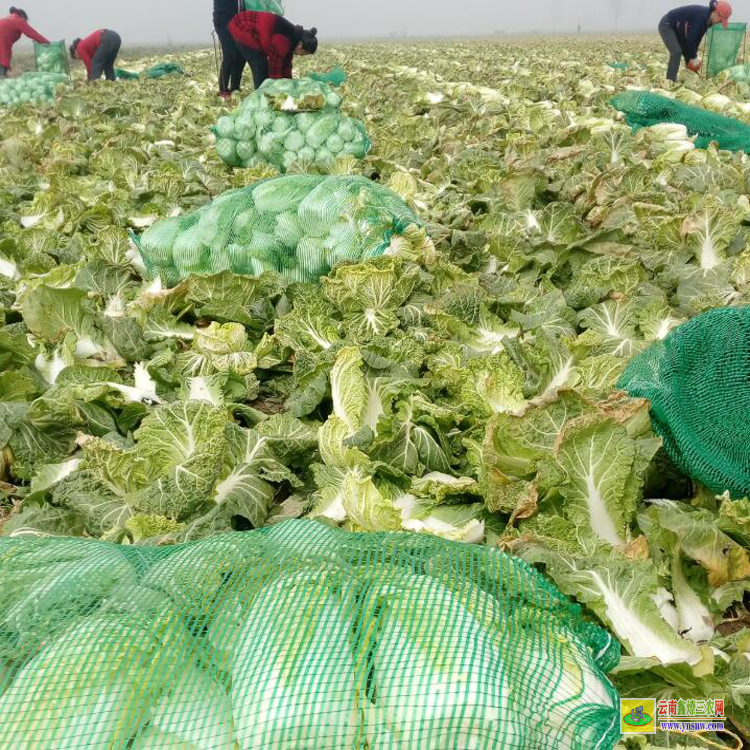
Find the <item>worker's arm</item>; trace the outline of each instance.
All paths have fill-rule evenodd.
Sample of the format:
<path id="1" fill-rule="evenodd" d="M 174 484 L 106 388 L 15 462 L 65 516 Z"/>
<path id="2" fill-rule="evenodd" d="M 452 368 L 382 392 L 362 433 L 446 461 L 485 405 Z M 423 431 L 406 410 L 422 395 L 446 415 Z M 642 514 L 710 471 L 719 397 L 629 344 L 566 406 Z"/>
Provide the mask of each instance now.
<path id="1" fill-rule="evenodd" d="M 40 34 L 24 20 L 20 18 L 21 22 L 18 27 L 18 28 L 24 35 L 40 44 L 49 45 L 51 42 Z"/>
<path id="2" fill-rule="evenodd" d="M 291 78 L 292 74 L 291 58 L 292 50 L 292 42 L 287 36 L 280 34 L 274 34 L 271 39 L 268 52 L 269 72 L 270 79 Z"/>
<path id="3" fill-rule="evenodd" d="M 76 55 L 84 64 L 87 70 L 88 77 L 90 77 L 92 69 L 92 57 L 85 51 L 81 49 L 80 43 L 76 51 Z"/>
<path id="4" fill-rule="evenodd" d="M 696 58 L 702 41 L 708 29 L 708 17 L 701 8 L 701 12 L 694 15 L 688 20 L 683 50 L 686 63 Z"/>

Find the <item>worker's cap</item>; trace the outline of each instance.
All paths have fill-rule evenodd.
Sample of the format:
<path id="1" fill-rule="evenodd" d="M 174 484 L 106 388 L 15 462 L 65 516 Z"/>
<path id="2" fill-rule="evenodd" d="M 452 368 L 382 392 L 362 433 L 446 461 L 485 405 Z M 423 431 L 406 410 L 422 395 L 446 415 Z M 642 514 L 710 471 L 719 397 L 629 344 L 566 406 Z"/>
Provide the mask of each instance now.
<path id="1" fill-rule="evenodd" d="M 723 0 L 719 0 L 716 4 L 714 11 L 719 15 L 721 24 L 724 29 L 727 29 L 729 20 L 732 15 L 733 10 L 731 4 Z"/>

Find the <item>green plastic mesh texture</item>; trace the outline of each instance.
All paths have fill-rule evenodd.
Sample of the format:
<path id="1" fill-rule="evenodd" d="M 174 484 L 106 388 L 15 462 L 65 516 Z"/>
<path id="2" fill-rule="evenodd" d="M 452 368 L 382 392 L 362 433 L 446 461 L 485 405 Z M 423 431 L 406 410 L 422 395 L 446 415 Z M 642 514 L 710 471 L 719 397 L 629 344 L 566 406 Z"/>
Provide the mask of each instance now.
<path id="1" fill-rule="evenodd" d="M 4 748 L 61 748 L 247 750 L 529 750 L 611 750 L 618 738 L 618 694 L 603 673 L 619 660 L 619 645 L 611 636 L 582 618 L 581 610 L 526 564 L 494 550 L 408 534 L 351 534 L 309 521 L 293 521 L 256 531 L 219 536 L 202 542 L 163 548 L 141 548 L 80 539 L 0 539 L 0 745 Z"/>
<path id="2" fill-rule="evenodd" d="M 679 468 L 718 494 L 729 490 L 732 497 L 739 498 L 750 495 L 750 357 L 750 307 L 714 309 L 689 321 L 633 360 L 617 385 L 634 396 L 652 400 L 651 415 L 655 431 L 664 439 L 665 449 Z"/>
<path id="3" fill-rule="evenodd" d="M 325 73 L 310 73 L 307 77 L 313 80 L 329 84 L 335 87 L 337 87 L 343 84 L 347 81 L 347 75 L 343 69 L 339 66 L 337 66 Z"/>
<path id="4" fill-rule="evenodd" d="M 172 62 L 165 62 L 154 65 L 143 73 L 143 77 L 150 79 L 156 79 L 173 74 L 184 75 L 185 73 L 184 69 L 176 63 Z"/>
<path id="5" fill-rule="evenodd" d="M 268 12 L 283 16 L 285 12 L 283 2 L 280 0 L 244 0 L 244 11 Z"/>
<path id="6" fill-rule="evenodd" d="M 242 167 L 271 164 L 284 173 L 294 163 L 328 165 L 340 156 L 347 155 L 364 159 L 372 145 L 363 122 L 343 115 L 340 110 L 342 99 L 328 82 L 307 78 L 268 80 L 244 100 L 235 114 L 222 116 L 213 131 L 217 137 L 216 148 L 220 157 L 228 166 Z"/>
<path id="7" fill-rule="evenodd" d="M 69 64 L 66 45 L 64 40 L 53 42 L 45 46 L 34 41 L 34 49 L 37 71 L 41 72 L 62 74 L 69 75 Z"/>
<path id="8" fill-rule="evenodd" d="M 737 64 L 737 59 L 740 49 L 742 49 L 747 31 L 747 25 L 743 23 L 730 23 L 727 29 L 723 29 L 720 24 L 710 27 L 706 37 L 707 51 L 706 58 L 706 76 L 712 77 Z"/>
<path id="9" fill-rule="evenodd" d="M 628 124 L 635 130 L 666 122 L 682 124 L 687 128 L 689 135 L 697 137 L 695 143 L 698 148 L 706 148 L 710 142 L 717 142 L 720 149 L 750 152 L 750 126 L 736 119 L 727 117 L 659 95 L 643 91 L 626 91 L 614 97 L 611 101 L 612 106 L 624 113 Z"/>
<path id="10" fill-rule="evenodd" d="M 118 79 L 127 80 L 136 80 L 140 77 L 138 73 L 118 68 L 115 68 L 115 74 Z"/>
<path id="11" fill-rule="evenodd" d="M 286 175 L 258 182 L 248 187 L 226 192 L 209 204 L 182 216 L 158 222 L 144 233 L 137 244 L 150 276 L 159 276 L 164 284 L 172 286 L 181 279 L 194 274 L 213 274 L 228 270 L 238 273 L 258 276 L 267 271 L 278 272 L 291 281 L 314 281 L 325 275 L 339 262 L 364 260 L 382 255 L 390 248 L 414 242 L 421 246 L 426 236 L 419 219 L 395 193 L 363 177 L 357 176 Z"/>
<path id="12" fill-rule="evenodd" d="M 54 102 L 58 87 L 70 81 L 66 74 L 37 72 L 28 72 L 19 77 L 0 79 L 0 107 L 12 107 L 27 103 Z"/>

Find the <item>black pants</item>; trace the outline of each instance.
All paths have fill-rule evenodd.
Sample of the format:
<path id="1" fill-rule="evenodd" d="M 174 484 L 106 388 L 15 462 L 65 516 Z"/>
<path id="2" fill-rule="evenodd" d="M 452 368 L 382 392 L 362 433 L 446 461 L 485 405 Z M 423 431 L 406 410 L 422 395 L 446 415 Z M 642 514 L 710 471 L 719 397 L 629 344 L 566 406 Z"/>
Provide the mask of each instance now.
<path id="1" fill-rule="evenodd" d="M 244 59 L 252 70 L 255 88 L 258 89 L 269 76 L 269 67 L 267 55 L 263 52 L 237 43 L 237 46 Z"/>
<path id="2" fill-rule="evenodd" d="M 659 26 L 659 32 L 663 41 L 669 52 L 669 60 L 667 72 L 667 80 L 676 81 L 680 66 L 683 53 L 675 29 L 668 24 L 662 23 Z"/>
<path id="3" fill-rule="evenodd" d="M 222 94 L 240 90 L 245 61 L 234 39 L 229 31 L 228 25 L 215 25 L 216 33 L 222 47 L 222 62 L 219 77 L 219 90 Z"/>
<path id="4" fill-rule="evenodd" d="M 109 30 L 103 30 L 101 34 L 101 42 L 93 57 L 90 80 L 98 80 L 104 72 L 107 81 L 116 81 L 116 75 L 114 69 L 114 64 L 121 47 L 121 38 L 116 32 Z"/>
<path id="5" fill-rule="evenodd" d="M 8 68 L 4 66 L 0 65 L 0 78 L 6 78 L 8 74 L 9 68 Z"/>

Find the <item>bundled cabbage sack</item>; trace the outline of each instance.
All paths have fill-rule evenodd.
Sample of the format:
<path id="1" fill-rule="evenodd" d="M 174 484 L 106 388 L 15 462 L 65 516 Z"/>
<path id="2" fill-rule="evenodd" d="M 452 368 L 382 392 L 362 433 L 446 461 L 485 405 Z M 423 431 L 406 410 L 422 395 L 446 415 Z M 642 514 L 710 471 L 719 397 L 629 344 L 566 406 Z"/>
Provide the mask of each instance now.
<path id="1" fill-rule="evenodd" d="M 420 251 L 428 238 L 418 218 L 396 194 L 364 177 L 353 176 L 286 175 L 258 182 L 251 186 L 226 192 L 209 204 L 183 216 L 162 220 L 148 229 L 138 241 L 140 253 L 150 274 L 170 287 L 191 274 L 211 274 L 229 270 L 241 274 L 259 275 L 266 271 L 275 271 L 294 281 L 313 281 L 326 274 L 338 263 L 377 257 L 387 252 Z"/>
<path id="2" fill-rule="evenodd" d="M 283 2 L 280 0 L 244 0 L 243 3 L 245 11 L 268 12 L 283 16 L 285 12 Z"/>
<path id="3" fill-rule="evenodd" d="M 9 107 L 27 103 L 51 102 L 55 100 L 57 90 L 59 86 L 69 81 L 68 75 L 60 73 L 30 72 L 16 78 L 0 79 L 0 107 Z"/>
<path id="4" fill-rule="evenodd" d="M 34 49 L 37 69 L 39 72 L 56 73 L 69 75 L 69 66 L 65 41 L 62 40 L 45 45 L 34 42 Z"/>
<path id="5" fill-rule="evenodd" d="M 607 633 L 584 620 L 580 609 L 525 563 L 488 547 L 476 547 L 410 534 L 351 534 L 309 521 L 292 521 L 247 533 L 228 534 L 197 543 L 160 548 L 119 547 L 106 542 L 60 539 L 0 540 L 1 620 L 0 746 L 26 748 L 182 748 L 222 750 L 397 750 L 459 748 L 519 750 L 571 748 L 611 750 L 618 738 L 618 695 L 604 674 L 619 661 L 619 646 Z"/>
<path id="6" fill-rule="evenodd" d="M 364 158 L 372 146 L 362 121 L 344 115 L 340 112 L 341 98 L 328 83 L 307 78 L 299 79 L 268 80 L 244 101 L 235 114 L 221 117 L 214 129 L 217 151 L 221 159 L 228 165 L 245 167 L 268 163 L 284 172 L 292 163 L 299 162 L 326 165 L 342 155 Z"/>

